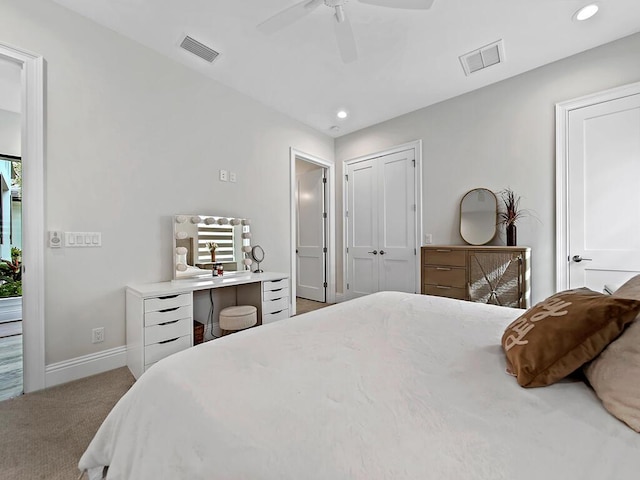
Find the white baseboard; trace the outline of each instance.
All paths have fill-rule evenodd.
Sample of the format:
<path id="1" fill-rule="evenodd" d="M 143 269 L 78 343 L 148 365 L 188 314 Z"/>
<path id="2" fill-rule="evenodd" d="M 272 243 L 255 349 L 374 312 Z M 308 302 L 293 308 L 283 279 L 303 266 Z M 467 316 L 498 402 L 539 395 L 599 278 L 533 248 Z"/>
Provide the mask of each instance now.
<path id="1" fill-rule="evenodd" d="M 126 365 L 126 345 L 114 348 L 48 365 L 45 367 L 45 387 L 49 387 L 65 383 L 121 367 Z"/>
<path id="2" fill-rule="evenodd" d="M 342 293 L 336 293 L 335 299 L 337 304 L 338 303 L 345 301 L 345 295 Z"/>

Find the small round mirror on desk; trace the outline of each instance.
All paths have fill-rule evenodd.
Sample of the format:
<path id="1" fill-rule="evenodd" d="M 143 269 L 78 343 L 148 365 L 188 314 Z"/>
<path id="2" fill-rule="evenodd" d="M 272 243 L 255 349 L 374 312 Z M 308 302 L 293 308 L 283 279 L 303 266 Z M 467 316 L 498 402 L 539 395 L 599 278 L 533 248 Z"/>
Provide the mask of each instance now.
<path id="1" fill-rule="evenodd" d="M 264 272 L 260 269 L 260 264 L 264 259 L 264 252 L 263 248 L 259 245 L 256 245 L 252 247 L 251 252 L 252 259 L 257 263 L 257 267 L 254 271 L 254 273 L 260 273 Z"/>
<path id="2" fill-rule="evenodd" d="M 491 191 L 484 188 L 477 188 L 466 193 L 460 203 L 460 233 L 464 241 L 471 245 L 484 245 L 488 243 L 495 237 L 497 230 L 497 196 Z"/>

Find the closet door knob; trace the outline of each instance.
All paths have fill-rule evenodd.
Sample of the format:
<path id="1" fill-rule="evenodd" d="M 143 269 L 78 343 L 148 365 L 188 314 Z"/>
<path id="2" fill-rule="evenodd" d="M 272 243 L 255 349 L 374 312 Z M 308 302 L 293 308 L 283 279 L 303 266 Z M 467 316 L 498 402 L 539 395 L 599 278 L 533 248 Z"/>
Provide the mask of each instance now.
<path id="1" fill-rule="evenodd" d="M 379 254 L 378 253 L 377 250 L 373 250 L 375 251 L 368 252 L 366 253 L 371 253 L 375 255 Z"/>
<path id="2" fill-rule="evenodd" d="M 383 250 L 381 250 L 380 253 L 380 255 L 384 255 L 386 252 Z"/>

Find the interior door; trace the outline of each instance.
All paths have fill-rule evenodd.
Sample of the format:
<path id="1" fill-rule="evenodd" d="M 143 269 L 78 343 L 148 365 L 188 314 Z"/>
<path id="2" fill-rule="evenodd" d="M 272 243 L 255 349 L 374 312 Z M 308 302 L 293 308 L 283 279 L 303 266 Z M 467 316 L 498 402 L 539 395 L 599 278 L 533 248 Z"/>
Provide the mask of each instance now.
<path id="1" fill-rule="evenodd" d="M 325 224 L 326 220 L 325 213 L 324 168 L 319 168 L 296 175 L 297 191 L 297 204 L 296 213 L 297 217 L 296 274 L 296 296 L 321 302 L 326 301 L 325 243 L 326 234 Z"/>
<path id="2" fill-rule="evenodd" d="M 377 164 L 375 160 L 368 160 L 348 165 L 347 174 L 347 203 L 347 294 L 351 298 L 378 292 L 378 210 L 377 193 L 378 189 L 377 172 Z"/>
<path id="3" fill-rule="evenodd" d="M 605 285 L 619 285 L 636 273 L 640 273 L 640 189 L 637 184 L 640 177 L 640 95 L 633 95 L 573 110 L 569 114 L 568 139 L 568 205 L 569 287 L 574 288 L 585 286 L 597 291 L 602 291 Z"/>
<path id="4" fill-rule="evenodd" d="M 415 212 L 414 151 L 410 150 L 378 158 L 379 177 L 378 182 L 380 188 L 378 193 L 379 215 L 378 228 L 379 262 L 379 269 L 378 273 L 379 283 L 378 289 L 382 291 L 398 291 L 416 293 L 416 272 L 415 268 L 416 256 L 415 233 L 416 225 Z"/>
<path id="5" fill-rule="evenodd" d="M 415 154 L 413 149 L 402 152 L 386 155 L 373 159 L 347 164 L 347 293 L 350 298 L 386 290 L 416 293 L 416 258 L 415 165 Z"/>

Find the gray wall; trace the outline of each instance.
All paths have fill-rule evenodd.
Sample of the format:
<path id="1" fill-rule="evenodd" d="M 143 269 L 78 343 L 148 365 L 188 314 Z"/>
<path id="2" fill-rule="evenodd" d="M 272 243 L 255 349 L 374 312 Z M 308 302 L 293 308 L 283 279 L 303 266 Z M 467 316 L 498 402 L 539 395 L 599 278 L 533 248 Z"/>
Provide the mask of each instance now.
<path id="1" fill-rule="evenodd" d="M 458 230 L 459 202 L 466 191 L 478 187 L 486 187 L 495 191 L 510 187 L 523 198 L 520 205 L 536 213 L 518 224 L 518 244 L 532 246 L 532 276 L 533 300 L 538 301 L 555 291 L 555 103 L 640 80 L 640 33 L 530 71 L 521 75 L 336 139 L 336 158 L 338 178 L 342 178 L 344 161 L 418 139 L 423 141 L 423 219 L 424 233 L 432 233 L 434 243 L 463 243 Z M 342 258 L 338 255 L 338 290 L 343 289 Z M 342 207 L 342 186 L 338 184 L 337 206 Z M 342 252 L 342 230 L 339 222 L 338 243 Z M 503 244 L 504 236 L 498 241 Z"/>
<path id="2" fill-rule="evenodd" d="M 290 146 L 330 160 L 334 157 L 334 140 L 159 55 L 48 0 L 0 1 L 3 28 L 1 41 L 43 55 L 46 61 L 46 230 L 102 232 L 103 248 L 46 250 L 45 268 L 46 276 L 46 364 L 53 363 L 125 344 L 124 289 L 128 283 L 171 280 L 172 250 L 172 214 L 195 212 L 252 218 L 253 241 L 262 245 L 268 254 L 264 269 L 289 272 L 289 150 Z M 216 179 L 220 168 L 237 171 L 238 183 L 221 183 Z M 91 329 L 104 325 L 106 341 L 101 344 L 91 345 Z"/>

